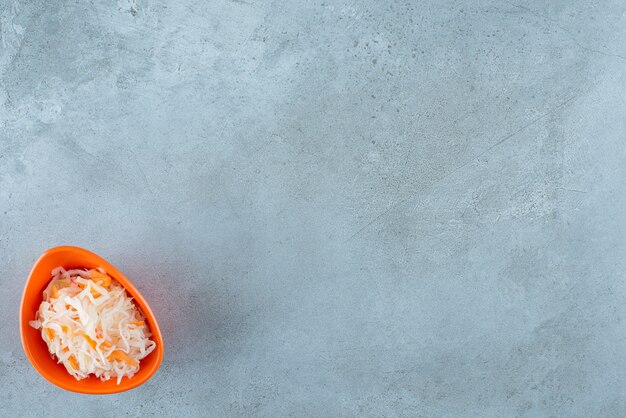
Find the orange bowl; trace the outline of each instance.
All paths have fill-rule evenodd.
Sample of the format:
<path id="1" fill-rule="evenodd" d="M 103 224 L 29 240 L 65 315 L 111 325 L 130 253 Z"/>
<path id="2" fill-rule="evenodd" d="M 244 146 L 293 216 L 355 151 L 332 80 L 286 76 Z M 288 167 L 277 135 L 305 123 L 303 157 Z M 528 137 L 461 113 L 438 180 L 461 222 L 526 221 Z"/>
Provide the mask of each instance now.
<path id="1" fill-rule="evenodd" d="M 163 342 L 161 333 L 155 317 L 148 304 L 141 294 L 125 276 L 116 268 L 101 257 L 82 248 L 69 246 L 60 246 L 48 250 L 41 255 L 34 265 L 24 289 L 20 309 L 20 331 L 23 347 L 27 357 L 35 369 L 48 381 L 64 389 L 75 392 L 89 394 L 109 394 L 122 392 L 136 387 L 144 383 L 154 375 L 162 362 L 163 354 Z M 123 286 L 144 314 L 156 347 L 147 357 L 141 360 L 139 370 L 131 379 L 124 377 L 118 386 L 116 380 L 102 381 L 93 376 L 79 381 L 69 374 L 63 365 L 58 363 L 50 357 L 47 345 L 42 338 L 39 330 L 32 328 L 28 322 L 35 319 L 36 313 L 42 300 L 42 293 L 51 279 L 51 270 L 58 266 L 62 266 L 66 269 L 79 268 L 90 268 L 103 267 L 108 274 Z"/>

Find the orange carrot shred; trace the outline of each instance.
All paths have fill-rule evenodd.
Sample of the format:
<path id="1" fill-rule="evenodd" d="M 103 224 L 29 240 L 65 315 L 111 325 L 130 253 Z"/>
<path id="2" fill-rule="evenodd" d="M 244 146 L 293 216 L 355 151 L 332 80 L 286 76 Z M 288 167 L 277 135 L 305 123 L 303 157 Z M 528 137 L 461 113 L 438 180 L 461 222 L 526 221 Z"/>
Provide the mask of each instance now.
<path id="1" fill-rule="evenodd" d="M 54 331 L 52 329 L 48 328 L 43 328 L 47 335 L 50 340 L 54 339 Z"/>
<path id="2" fill-rule="evenodd" d="M 136 326 L 142 326 L 146 323 L 143 321 L 132 321 L 128 323 L 135 325 Z"/>
<path id="3" fill-rule="evenodd" d="M 115 350 L 106 358 L 110 361 L 112 359 L 120 361 L 123 361 L 132 366 L 135 366 L 139 364 L 137 361 L 131 358 L 125 353 L 124 352 L 119 350 Z"/>
<path id="4" fill-rule="evenodd" d="M 76 370 L 78 367 L 73 355 L 69 357 L 68 360 L 72 368 L 72 369 Z"/>
<path id="5" fill-rule="evenodd" d="M 82 335 L 91 347 L 95 350 L 97 345 L 98 344 L 85 333 L 82 333 Z"/>
<path id="6" fill-rule="evenodd" d="M 51 288 L 52 296 L 54 298 L 58 298 L 59 296 L 58 290 L 56 286 L 54 284 Z"/>
<path id="7" fill-rule="evenodd" d="M 95 269 L 91 269 L 93 270 L 90 270 L 90 275 L 92 279 L 93 280 L 97 283 L 104 287 L 108 287 L 111 283 L 111 277 L 106 274 L 99 271 Z"/>

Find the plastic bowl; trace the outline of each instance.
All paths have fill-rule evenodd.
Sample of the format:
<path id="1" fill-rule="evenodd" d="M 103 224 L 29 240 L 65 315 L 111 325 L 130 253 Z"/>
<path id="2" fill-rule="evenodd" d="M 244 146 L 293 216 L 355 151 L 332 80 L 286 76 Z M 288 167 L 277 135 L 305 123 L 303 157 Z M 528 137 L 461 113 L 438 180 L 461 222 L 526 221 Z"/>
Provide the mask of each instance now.
<path id="1" fill-rule="evenodd" d="M 151 378 L 159 368 L 163 357 L 163 340 L 157 321 L 147 302 L 140 293 L 120 271 L 101 257 L 82 248 L 69 246 L 63 246 L 50 249 L 43 253 L 34 265 L 24 289 L 20 309 L 20 333 L 25 354 L 35 369 L 48 381 L 64 389 L 75 392 L 89 394 L 109 394 L 122 392 L 137 387 Z M 140 363 L 140 370 L 131 378 L 124 377 L 118 386 L 115 378 L 103 382 L 94 376 L 81 380 L 77 380 L 66 371 L 65 367 L 51 358 L 46 344 L 40 335 L 40 331 L 29 326 L 28 322 L 34 319 L 42 299 L 42 293 L 51 278 L 51 270 L 59 265 L 67 269 L 76 268 L 91 268 L 102 267 L 113 278 L 119 282 L 134 299 L 135 304 L 141 309 L 152 334 L 152 338 L 156 344 L 156 348 L 145 358 Z"/>

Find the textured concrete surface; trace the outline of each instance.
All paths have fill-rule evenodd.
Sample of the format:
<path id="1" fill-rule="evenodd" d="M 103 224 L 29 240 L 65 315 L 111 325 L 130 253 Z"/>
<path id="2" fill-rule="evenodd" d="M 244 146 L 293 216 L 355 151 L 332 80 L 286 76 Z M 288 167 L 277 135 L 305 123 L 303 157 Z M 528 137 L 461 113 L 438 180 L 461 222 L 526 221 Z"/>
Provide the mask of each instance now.
<path id="1" fill-rule="evenodd" d="M 3 273 L 0 282 L 0 400 L 3 416 L 241 416 L 606 417 L 626 415 L 626 31 L 626 4 L 622 1 L 364 1 L 360 2 L 310 1 L 4 1 L 0 2 L 0 249 Z M 17 323 L 18 301 L 29 269 L 42 250 L 60 244 L 82 245 L 108 258 L 134 280 L 156 311 L 166 338 L 166 357 L 156 378 L 134 391 L 105 398 L 69 394 L 45 382 L 29 365 L 20 345 Z"/>

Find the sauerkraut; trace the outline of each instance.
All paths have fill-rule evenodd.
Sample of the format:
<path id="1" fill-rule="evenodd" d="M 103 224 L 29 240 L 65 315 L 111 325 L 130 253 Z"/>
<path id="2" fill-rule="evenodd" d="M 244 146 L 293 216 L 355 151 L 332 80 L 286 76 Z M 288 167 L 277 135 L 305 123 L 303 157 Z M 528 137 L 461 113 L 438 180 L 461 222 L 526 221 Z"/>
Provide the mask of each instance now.
<path id="1" fill-rule="evenodd" d="M 84 269 L 65 270 L 62 266 L 51 271 L 52 278 L 49 284 L 43 292 L 43 299 L 34 321 L 28 322 L 33 328 L 39 329 L 52 357 L 64 365 L 68 372 L 78 380 L 86 378 L 92 374 L 104 381 L 116 377 L 118 386 L 124 376 L 130 378 L 140 369 L 140 361 L 153 351 L 157 345 L 150 338 L 151 334 L 142 313 L 119 283 L 106 274 L 102 268 L 88 270 Z"/>

